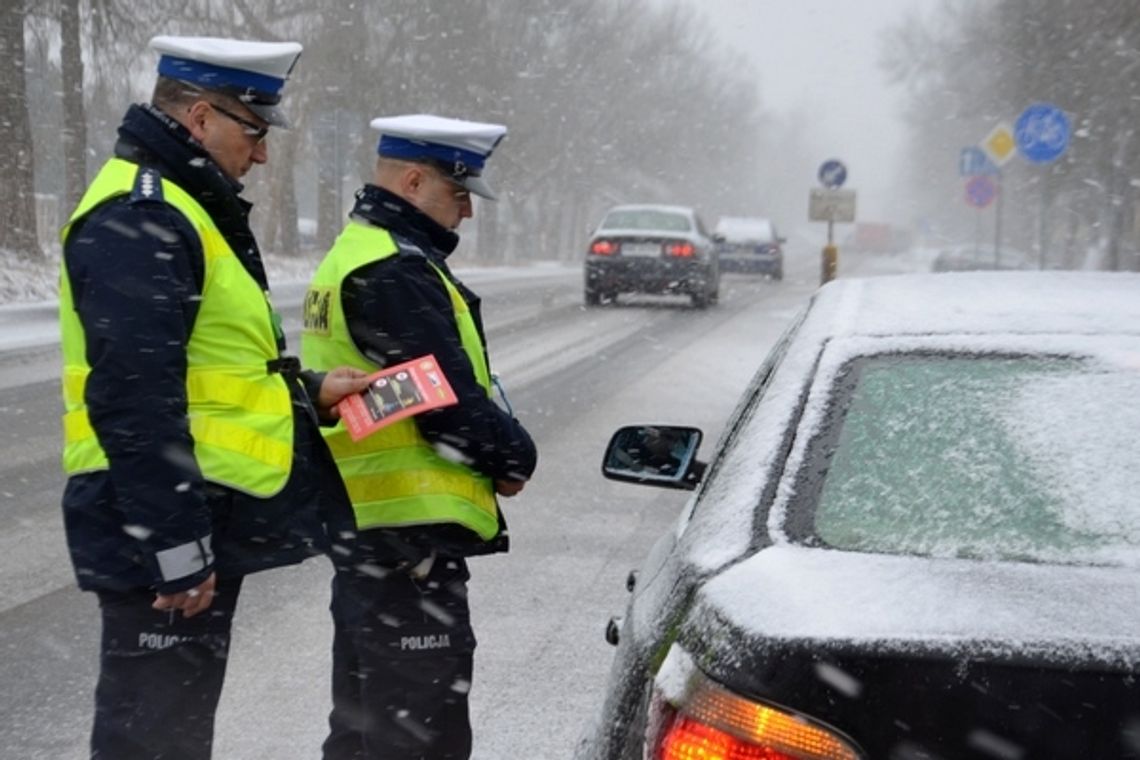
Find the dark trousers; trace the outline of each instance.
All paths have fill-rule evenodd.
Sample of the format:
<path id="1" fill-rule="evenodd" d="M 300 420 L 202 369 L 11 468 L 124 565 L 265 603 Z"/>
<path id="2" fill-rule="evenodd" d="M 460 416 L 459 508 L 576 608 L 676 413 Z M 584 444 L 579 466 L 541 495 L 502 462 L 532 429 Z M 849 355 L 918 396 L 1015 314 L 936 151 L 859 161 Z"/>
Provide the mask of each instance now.
<path id="1" fill-rule="evenodd" d="M 361 562 L 349 567 L 339 567 L 334 578 L 331 608 L 335 627 L 333 650 L 333 709 L 329 719 L 331 732 L 323 747 L 323 760 L 465 760 L 471 753 L 471 731 L 468 712 L 468 694 L 471 684 L 475 641 L 470 624 L 466 587 L 469 576 L 464 559 L 437 557 L 424 577 L 373 562 Z"/>
<path id="2" fill-rule="evenodd" d="M 233 613 L 241 585 L 241 579 L 220 580 L 210 609 L 186 620 L 179 612 L 162 612 L 151 609 L 155 593 L 147 591 L 98 592 L 102 621 L 100 672 L 95 695 L 95 718 L 91 741 L 92 760 L 208 760 L 211 755 L 215 711 L 221 692 L 227 661 Z"/>

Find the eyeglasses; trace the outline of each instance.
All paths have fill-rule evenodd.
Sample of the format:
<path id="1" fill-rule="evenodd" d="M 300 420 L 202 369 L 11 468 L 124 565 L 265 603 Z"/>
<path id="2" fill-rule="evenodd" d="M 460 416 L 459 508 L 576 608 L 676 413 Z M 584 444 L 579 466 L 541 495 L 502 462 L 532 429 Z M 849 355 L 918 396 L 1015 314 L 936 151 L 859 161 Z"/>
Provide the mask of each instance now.
<path id="1" fill-rule="evenodd" d="M 470 191 L 453 177 L 434 164 L 428 163 L 422 164 L 427 167 L 433 175 L 455 189 L 454 194 L 456 200 L 462 203 L 470 200 Z"/>
<path id="2" fill-rule="evenodd" d="M 270 128 L 270 125 L 260 126 L 230 111 L 215 103 L 210 102 L 210 106 L 223 115 L 242 126 L 245 134 L 254 138 L 255 144 L 260 143 L 265 140 Z"/>

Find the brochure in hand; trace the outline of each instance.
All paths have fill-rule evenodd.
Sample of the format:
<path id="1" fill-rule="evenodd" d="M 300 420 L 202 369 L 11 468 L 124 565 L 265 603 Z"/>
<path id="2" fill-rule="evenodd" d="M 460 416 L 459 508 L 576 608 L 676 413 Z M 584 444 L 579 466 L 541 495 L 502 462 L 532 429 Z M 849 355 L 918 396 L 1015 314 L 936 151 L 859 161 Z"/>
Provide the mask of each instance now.
<path id="1" fill-rule="evenodd" d="M 382 369 L 372 375 L 369 389 L 340 401 L 338 408 L 352 441 L 357 441 L 391 423 L 428 410 L 456 404 L 458 399 L 432 354 Z"/>

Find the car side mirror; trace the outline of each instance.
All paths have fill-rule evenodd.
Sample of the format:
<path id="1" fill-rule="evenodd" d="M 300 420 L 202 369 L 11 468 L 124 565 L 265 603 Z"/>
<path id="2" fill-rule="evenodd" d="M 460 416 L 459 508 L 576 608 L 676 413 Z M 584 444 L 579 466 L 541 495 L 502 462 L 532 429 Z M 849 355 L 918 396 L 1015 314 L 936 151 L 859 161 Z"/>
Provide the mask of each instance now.
<path id="1" fill-rule="evenodd" d="M 603 457 L 602 472 L 606 479 L 685 490 L 694 490 L 704 475 L 706 464 L 697 460 L 696 455 L 703 435 L 701 430 L 690 427 L 654 425 L 623 426 L 612 435 Z"/>

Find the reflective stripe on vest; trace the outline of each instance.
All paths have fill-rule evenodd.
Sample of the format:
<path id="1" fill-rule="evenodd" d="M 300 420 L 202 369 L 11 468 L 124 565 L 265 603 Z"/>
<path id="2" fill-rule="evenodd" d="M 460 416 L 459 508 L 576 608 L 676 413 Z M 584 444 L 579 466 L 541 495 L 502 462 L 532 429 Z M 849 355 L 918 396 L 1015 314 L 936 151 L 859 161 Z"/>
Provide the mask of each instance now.
<path id="1" fill-rule="evenodd" d="M 408 418 L 387 426 L 354 444 L 342 424 L 322 429 L 343 478 L 355 511 L 359 529 L 443 523 L 455 523 L 470 529 L 486 541 L 495 537 L 500 527 L 492 480 L 459 463 L 443 457 L 420 433 L 413 419 Z M 350 221 L 316 271 L 305 300 L 302 358 L 306 366 L 324 370 L 347 364 L 372 372 L 378 366 L 359 352 L 351 338 L 340 299 L 342 282 L 359 267 L 399 254 L 399 248 L 387 230 Z M 431 265 L 449 294 L 461 342 L 479 384 L 490 397 L 491 383 L 484 348 L 469 308 L 456 287 L 437 267 Z"/>
<path id="2" fill-rule="evenodd" d="M 237 258 L 205 210 L 180 187 L 162 179 L 163 200 L 183 214 L 198 233 L 204 254 L 205 274 L 198 312 L 187 347 L 187 392 L 189 431 L 194 441 L 194 456 L 205 479 L 261 498 L 280 492 L 288 479 L 293 459 L 293 410 L 285 377 L 267 371 L 267 362 L 279 356 L 267 296 Z M 87 360 L 85 334 L 75 309 L 66 267 L 61 267 L 60 290 L 61 349 L 64 364 L 62 387 L 65 408 L 63 466 L 68 475 L 108 468 L 107 458 L 90 423 L 85 402 L 85 387 L 90 368 Z M 72 225 L 103 202 L 131 191 L 139 166 L 120 159 L 110 159 L 94 179 L 60 236 L 65 242 Z"/>

